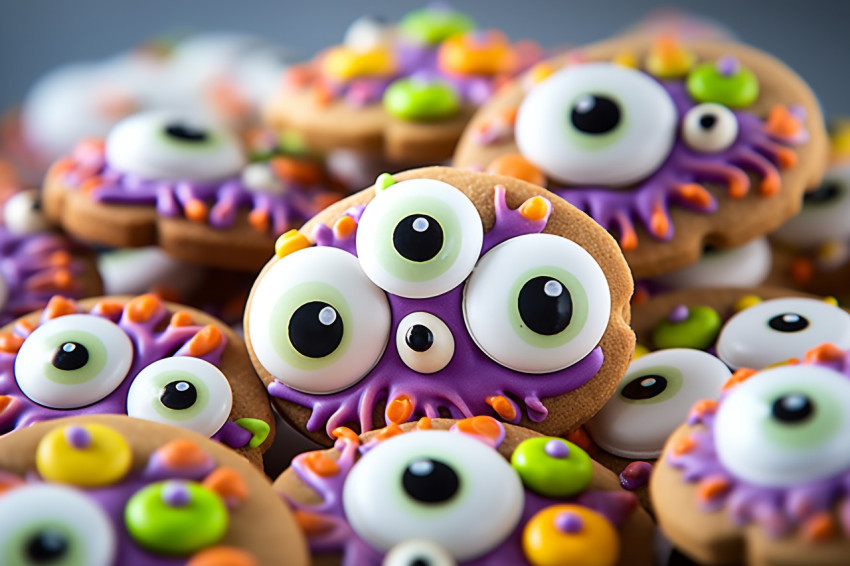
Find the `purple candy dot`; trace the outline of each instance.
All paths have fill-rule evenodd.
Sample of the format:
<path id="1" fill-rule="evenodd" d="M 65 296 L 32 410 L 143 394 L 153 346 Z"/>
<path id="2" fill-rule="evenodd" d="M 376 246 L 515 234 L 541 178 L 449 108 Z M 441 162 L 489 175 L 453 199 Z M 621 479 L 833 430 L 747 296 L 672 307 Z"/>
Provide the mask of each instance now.
<path id="1" fill-rule="evenodd" d="M 688 319 L 689 314 L 689 310 L 687 306 L 682 304 L 676 306 L 672 309 L 668 315 L 668 321 L 671 323 L 679 323 L 684 321 Z"/>
<path id="2" fill-rule="evenodd" d="M 568 457 L 570 452 L 568 445 L 560 440 L 554 439 L 547 442 L 544 449 L 547 455 L 553 458 L 560 459 L 564 459 Z"/>
<path id="3" fill-rule="evenodd" d="M 582 517 L 576 513 L 571 511 L 565 511 L 558 514 L 555 518 L 555 527 L 560 531 L 566 534 L 577 534 L 584 528 L 584 521 Z"/>
<path id="4" fill-rule="evenodd" d="M 168 483 L 163 487 L 162 494 L 162 499 L 164 503 L 170 507 L 183 507 L 187 505 L 191 502 L 191 494 L 188 488 L 184 482 L 174 481 Z"/>
<path id="5" fill-rule="evenodd" d="M 88 430 L 81 426 L 69 426 L 65 431 L 65 437 L 68 444 L 72 447 L 78 450 L 82 450 L 88 448 L 92 442 L 91 434 Z"/>
<path id="6" fill-rule="evenodd" d="M 740 64 L 737 58 L 733 56 L 723 56 L 717 60 L 717 71 L 722 75 L 726 77 L 732 76 L 738 73 L 740 69 Z"/>

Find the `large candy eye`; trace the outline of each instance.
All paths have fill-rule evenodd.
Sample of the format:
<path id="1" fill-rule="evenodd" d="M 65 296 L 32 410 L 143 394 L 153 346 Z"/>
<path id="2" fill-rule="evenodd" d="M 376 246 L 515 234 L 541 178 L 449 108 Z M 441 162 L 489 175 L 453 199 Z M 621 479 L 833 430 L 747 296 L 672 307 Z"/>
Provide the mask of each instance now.
<path id="1" fill-rule="evenodd" d="M 434 373 L 444 368 L 452 359 L 455 349 L 455 342 L 451 331 L 441 319 L 427 312 L 415 312 L 408 315 L 399 323 L 396 333 L 396 346 L 400 357 L 405 364 L 416 372 L 427 374 Z"/>
<path id="2" fill-rule="evenodd" d="M 666 349 L 645 355 L 632 362 L 614 395 L 586 427 L 594 441 L 607 452 L 629 459 L 658 458 L 666 440 L 686 418 L 693 404 L 698 400 L 717 398 L 731 373 L 719 359 L 703 351 L 686 349 Z"/>
<path id="3" fill-rule="evenodd" d="M 51 320 L 36 329 L 23 343 L 15 359 L 15 375 L 18 385 L 25 395 L 37 403 L 51 408 L 62 409 L 78 408 L 99 401 L 116 389 L 128 374 L 133 358 L 133 346 L 125 332 L 110 320 L 91 315 L 73 314 Z"/>
<path id="4" fill-rule="evenodd" d="M 531 234 L 510 239 L 495 247 L 482 257 L 466 285 L 464 299 L 464 315 L 467 327 L 474 341 L 487 355 L 508 368 L 527 373 L 546 373 L 563 369 L 583 359 L 598 343 L 606 329 L 610 312 L 610 293 L 604 273 L 590 254 L 572 241 L 550 234 Z"/>
<path id="5" fill-rule="evenodd" d="M 523 510 L 524 494 L 520 480 L 506 460 L 496 451 L 474 438 L 455 433 L 430 430 L 401 435 L 382 442 L 366 453 L 350 473 L 343 488 L 343 500 L 346 516 L 355 532 L 375 548 L 386 552 L 403 541 L 420 538 L 432 541 L 446 550 L 459 562 L 483 555 L 497 546 L 514 530 Z"/>
<path id="6" fill-rule="evenodd" d="M 93 500 L 76 490 L 58 485 L 43 484 L 13 489 L 0 495 L 0 563 L 10 566 L 109 566 L 114 563 L 117 547 L 117 538 L 109 517 Z"/>
<path id="7" fill-rule="evenodd" d="M 609 63 L 590 63 L 569 67 L 553 75 L 530 91 L 519 108 L 515 130 L 516 141 L 523 156 L 541 168 L 547 175 L 562 183 L 619 186 L 637 182 L 657 169 L 668 155 L 676 136 L 677 112 L 672 99 L 660 84 L 644 73 Z"/>
<path id="8" fill-rule="evenodd" d="M 232 394 L 229 382 L 220 370 L 206 360 L 190 357 L 173 357 L 159 360 L 144 368 L 134 380 L 128 392 L 127 411 L 129 416 L 173 425 L 189 429 L 210 437 L 225 424 L 232 407 Z"/>
<path id="9" fill-rule="evenodd" d="M 665 287 L 672 288 L 717 287 L 754 287 L 764 282 L 770 272 L 772 261 L 772 249 L 766 237 L 757 238 L 742 246 L 728 249 L 706 249 L 700 259 L 692 265 L 654 278 Z"/>
<path id="10" fill-rule="evenodd" d="M 29 234 L 48 230 L 50 226 L 42 212 L 41 197 L 37 189 L 18 192 L 7 201 L 3 209 L 3 217 L 5 225 L 10 232 L 17 234 Z"/>
<path id="11" fill-rule="evenodd" d="M 385 294 L 366 277 L 355 257 L 337 248 L 311 247 L 286 256 L 273 265 L 256 286 L 249 310 L 248 338 L 260 364 L 276 378 L 292 388 L 311 393 L 331 393 L 350 387 L 366 375 L 379 360 L 387 344 L 390 328 L 390 310 Z"/>
<path id="12" fill-rule="evenodd" d="M 738 121 L 733 112 L 724 106 L 714 103 L 703 103 L 689 110 L 684 117 L 682 124 L 682 137 L 687 145 L 698 152 L 711 153 L 720 152 L 730 147 L 737 138 L 738 130 Z"/>
<path id="13" fill-rule="evenodd" d="M 765 301 L 738 313 L 728 321 L 721 331 L 717 343 L 717 356 L 734 369 L 745 367 L 758 369 L 793 358 L 802 359 L 807 351 L 823 343 L 830 342 L 843 349 L 850 349 L 850 314 L 837 307 L 820 300 L 804 298 L 785 298 Z"/>
<path id="14" fill-rule="evenodd" d="M 390 293 L 409 298 L 423 298 L 436 296 L 451 290 L 467 278 L 480 255 L 483 239 L 483 229 L 480 217 L 475 206 L 462 192 L 447 183 L 430 179 L 413 179 L 395 184 L 380 192 L 364 209 L 356 233 L 357 252 L 364 272 L 378 286 Z"/>
<path id="15" fill-rule="evenodd" d="M 815 190 L 804 195 L 802 211 L 782 225 L 773 235 L 778 241 L 792 245 L 807 247 L 819 245 L 829 241 L 844 240 L 850 238 L 850 165 L 828 171 L 821 185 Z"/>
<path id="16" fill-rule="evenodd" d="M 120 172 L 132 174 L 145 179 L 172 180 L 213 181 L 238 174 L 246 162 L 240 143 L 233 133 L 207 120 L 165 111 L 150 111 L 129 117 L 117 124 L 108 135 L 106 142 L 106 155 L 109 165 Z"/>
<path id="17" fill-rule="evenodd" d="M 456 566 L 456 562 L 452 556 L 443 548 L 431 541 L 422 539 L 416 539 L 403 542 L 393 548 L 386 556 L 381 566 Z"/>
<path id="18" fill-rule="evenodd" d="M 847 439 L 850 434 L 850 380 L 844 375 L 823 367 L 803 365 L 776 368 L 764 371 L 736 386 L 720 404 L 715 421 L 715 441 L 718 456 L 725 467 L 738 477 L 758 485 L 779 486 L 796 485 L 829 477 L 850 468 L 850 453 L 847 449 Z"/>

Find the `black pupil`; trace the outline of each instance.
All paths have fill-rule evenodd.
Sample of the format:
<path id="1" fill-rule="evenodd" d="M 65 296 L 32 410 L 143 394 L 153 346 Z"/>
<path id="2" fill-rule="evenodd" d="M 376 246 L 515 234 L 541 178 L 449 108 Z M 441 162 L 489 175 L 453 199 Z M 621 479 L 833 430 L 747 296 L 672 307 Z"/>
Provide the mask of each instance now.
<path id="1" fill-rule="evenodd" d="M 700 117 L 699 122 L 701 128 L 705 130 L 709 130 L 713 128 L 716 124 L 717 120 L 716 116 L 712 114 L 705 114 Z"/>
<path id="2" fill-rule="evenodd" d="M 527 281 L 520 291 L 518 298 L 518 307 L 520 316 L 524 324 L 531 330 L 538 334 L 545 335 L 554 335 L 563 331 L 570 323 L 572 316 L 572 301 L 569 291 L 558 280 L 544 276 L 539 276 Z"/>
<path id="3" fill-rule="evenodd" d="M 67 371 L 71 371 L 79 369 L 85 366 L 89 359 L 89 354 L 86 348 L 82 344 L 75 342 L 64 342 L 56 351 L 52 360 L 52 365 L 58 369 Z"/>
<path id="4" fill-rule="evenodd" d="M 176 123 L 174 124 L 169 124 L 165 129 L 166 133 L 171 137 L 182 141 L 193 142 L 203 142 L 207 140 L 207 132 L 201 129 L 197 129 L 182 123 Z"/>
<path id="5" fill-rule="evenodd" d="M 415 324 L 409 328 L 405 336 L 405 342 L 411 349 L 417 352 L 425 352 L 433 345 L 434 337 L 430 329 L 423 325 L 419 324 Z"/>
<path id="6" fill-rule="evenodd" d="M 173 410 L 184 410 L 193 406 L 197 400 L 197 391 L 194 385 L 186 381 L 175 381 L 167 384 L 162 390 L 160 396 L 161 403 L 166 407 Z"/>
<path id="7" fill-rule="evenodd" d="M 302 355 L 312 358 L 321 358 L 331 354 L 338 348 L 343 338 L 343 322 L 337 310 L 325 302 L 313 301 L 300 306 L 291 316 L 288 327 L 289 339 L 294 348 Z"/>
<path id="8" fill-rule="evenodd" d="M 431 563 L 427 558 L 417 557 L 411 562 L 410 566 L 431 566 Z"/>
<path id="9" fill-rule="evenodd" d="M 434 258 L 443 247 L 444 237 L 442 228 L 438 222 L 430 216 L 423 214 L 416 214 L 405 217 L 397 224 L 393 233 L 393 246 L 402 257 L 414 262 L 424 262 Z"/>
<path id="10" fill-rule="evenodd" d="M 654 398 L 662 393 L 667 387 L 667 380 L 662 376 L 655 374 L 636 377 L 625 386 L 622 391 L 622 396 L 627 399 L 636 400 L 642 400 Z"/>
<path id="11" fill-rule="evenodd" d="M 806 395 L 797 393 L 791 393 L 783 396 L 777 399 L 772 406 L 772 415 L 779 420 L 788 423 L 797 423 L 810 417 L 814 411 L 814 405 Z"/>
<path id="12" fill-rule="evenodd" d="M 808 327 L 809 321 L 804 317 L 795 313 L 785 313 L 783 314 L 777 315 L 770 319 L 768 323 L 771 329 L 781 332 L 798 332 Z"/>
<path id="13" fill-rule="evenodd" d="M 27 556 L 34 564 L 49 564 L 54 563 L 64 557 L 68 550 L 68 542 L 64 536 L 57 532 L 49 530 L 44 530 L 32 536 L 27 545 Z"/>
<path id="14" fill-rule="evenodd" d="M 841 184 L 835 181 L 826 180 L 813 191 L 804 194 L 804 203 L 809 204 L 823 204 L 831 202 L 840 195 L 842 188 Z"/>
<path id="15" fill-rule="evenodd" d="M 403 488 L 408 495 L 419 502 L 430 504 L 442 503 L 450 499 L 458 492 L 460 485 L 459 477 L 451 467 L 437 460 L 429 459 L 422 459 L 411 463 L 404 472 L 402 479 Z"/>
<path id="16" fill-rule="evenodd" d="M 620 122 L 621 114 L 618 104 L 608 97 L 600 95 L 588 94 L 581 97 L 572 108 L 571 115 L 572 124 L 579 130 L 589 134 L 605 134 L 615 129 Z"/>

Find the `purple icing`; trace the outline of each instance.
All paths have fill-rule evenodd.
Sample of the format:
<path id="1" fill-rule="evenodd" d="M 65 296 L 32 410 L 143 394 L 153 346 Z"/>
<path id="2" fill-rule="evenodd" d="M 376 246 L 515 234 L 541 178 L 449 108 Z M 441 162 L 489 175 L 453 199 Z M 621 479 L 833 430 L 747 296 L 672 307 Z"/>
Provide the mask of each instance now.
<path id="1" fill-rule="evenodd" d="M 717 70 L 722 76 L 729 77 L 736 75 L 740 69 L 740 63 L 736 57 L 727 55 L 719 58 L 716 65 Z"/>
<path id="2" fill-rule="evenodd" d="M 82 450 L 88 448 L 90 445 L 92 440 L 91 435 L 87 429 L 81 426 L 69 426 L 65 431 L 65 436 L 66 440 L 70 446 L 78 450 Z"/>
<path id="3" fill-rule="evenodd" d="M 169 482 L 163 487 L 162 494 L 162 500 L 168 506 L 177 508 L 184 507 L 190 503 L 191 503 L 191 493 L 184 481 L 174 480 Z"/>
<path id="4" fill-rule="evenodd" d="M 555 526 L 560 531 L 567 534 L 576 534 L 582 531 L 584 527 L 584 521 L 581 516 L 576 513 L 570 511 L 566 511 L 558 514 L 555 518 Z"/>
<path id="5" fill-rule="evenodd" d="M 551 457 L 557 459 L 563 459 L 568 458 L 570 453 L 569 446 L 564 442 L 557 439 L 553 439 L 546 443 L 544 449 L 546 454 Z"/>
<path id="6" fill-rule="evenodd" d="M 689 313 L 688 305 L 680 304 L 674 307 L 669 313 L 667 319 L 669 323 L 675 324 L 683 322 L 688 319 Z"/>
<path id="7" fill-rule="evenodd" d="M 621 472 L 619 477 L 621 486 L 626 490 L 633 491 L 648 485 L 649 480 L 653 469 L 653 465 L 647 462 L 639 461 L 635 461 L 627 465 L 625 469 Z"/>

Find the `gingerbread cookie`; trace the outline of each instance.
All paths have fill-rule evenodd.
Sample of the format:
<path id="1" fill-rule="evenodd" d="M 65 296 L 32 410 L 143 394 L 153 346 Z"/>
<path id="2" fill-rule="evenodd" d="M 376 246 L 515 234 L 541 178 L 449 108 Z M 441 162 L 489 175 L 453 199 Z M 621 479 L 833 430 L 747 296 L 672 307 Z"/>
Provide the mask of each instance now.
<path id="1" fill-rule="evenodd" d="M 826 343 L 808 352 L 800 363 L 759 371 L 739 370 L 728 383 L 719 401 L 705 400 L 695 404 L 687 420 L 669 440 L 652 476 L 650 490 L 659 525 L 674 544 L 701 563 L 722 564 L 745 562 L 752 565 L 808 564 L 831 565 L 846 564 L 850 541 L 847 519 L 847 480 L 850 469 L 850 453 L 846 450 L 850 410 L 850 382 L 848 378 L 847 351 Z"/>
<path id="2" fill-rule="evenodd" d="M 91 415 L 41 423 L 0 439 L 0 550 L 5 565 L 74 564 L 89 566 L 251 566 L 270 565 L 305 566 L 309 563 L 306 545 L 291 512 L 273 491 L 267 479 L 241 457 L 198 434 L 170 426 L 113 415 Z"/>
<path id="3" fill-rule="evenodd" d="M 349 429 L 340 429 L 334 449 L 297 455 L 292 466 L 274 484 L 292 502 L 313 551 L 313 564 L 362 566 L 426 564 L 511 565 L 575 564 L 580 565 L 651 564 L 652 525 L 647 515 L 638 506 L 635 497 L 619 488 L 615 476 L 591 460 L 581 448 L 561 438 L 544 437 L 526 429 L 503 424 L 490 417 L 478 417 L 457 421 L 425 418 L 416 423 L 394 426 L 359 437 Z"/>
<path id="4" fill-rule="evenodd" d="M 818 184 L 826 161 L 826 135 L 816 98 L 803 81 L 782 63 L 753 48 L 730 42 L 630 36 L 592 45 L 539 66 L 494 97 L 472 120 L 458 146 L 454 164 L 463 167 L 477 166 L 495 173 L 511 174 L 544 185 L 586 212 L 617 237 L 636 278 L 655 276 L 697 261 L 705 245 L 726 248 L 741 245 L 774 229 L 798 211 L 803 191 Z"/>
<path id="5" fill-rule="evenodd" d="M 238 451 L 259 466 L 262 454 L 272 443 L 274 420 L 263 387 L 252 368 L 241 340 L 225 325 L 200 311 L 161 301 L 152 294 L 133 298 L 115 297 L 88 299 L 76 303 L 56 295 L 44 311 L 34 313 L 0 330 L 0 434 L 24 428 L 36 422 L 68 416 L 115 413 L 178 426 L 211 437 Z"/>
<path id="6" fill-rule="evenodd" d="M 327 445 L 334 428 L 347 425 L 362 431 L 423 416 L 459 418 L 486 414 L 548 434 L 565 434 L 592 416 L 609 398 L 626 369 L 632 353 L 633 335 L 628 326 L 632 281 L 616 242 L 586 215 L 541 188 L 512 178 L 439 167 L 381 176 L 376 185 L 338 203 L 278 241 L 277 254 L 262 271 L 249 297 L 244 324 L 249 352 L 281 415 L 298 429 Z"/>
<path id="7" fill-rule="evenodd" d="M 493 94 L 501 83 L 539 61 L 544 53 L 532 42 L 511 43 L 502 32 L 495 30 L 477 30 L 469 17 L 446 6 L 437 4 L 409 12 L 396 27 L 367 17 L 355 21 L 347 31 L 344 44 L 323 51 L 311 62 L 289 68 L 283 88 L 273 95 L 266 108 L 266 121 L 273 129 L 294 131 L 311 148 L 324 151 L 346 148 L 382 156 L 391 161 L 409 166 L 428 165 L 442 162 L 450 158 L 463 129 L 477 108 Z"/>
<path id="8" fill-rule="evenodd" d="M 154 111 L 134 115 L 117 124 L 104 141 L 88 140 L 79 144 L 71 155 L 55 163 L 45 179 L 44 207 L 49 218 L 77 238 L 112 247 L 135 247 L 157 245 L 178 259 L 215 267 L 256 271 L 268 260 L 276 235 L 297 226 L 339 197 L 319 165 L 310 160 L 271 154 L 259 162 L 249 163 L 249 148 L 232 131 L 208 120 L 172 111 Z"/>

